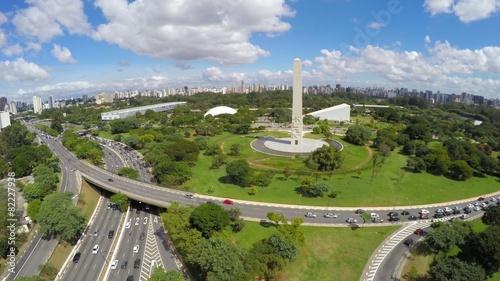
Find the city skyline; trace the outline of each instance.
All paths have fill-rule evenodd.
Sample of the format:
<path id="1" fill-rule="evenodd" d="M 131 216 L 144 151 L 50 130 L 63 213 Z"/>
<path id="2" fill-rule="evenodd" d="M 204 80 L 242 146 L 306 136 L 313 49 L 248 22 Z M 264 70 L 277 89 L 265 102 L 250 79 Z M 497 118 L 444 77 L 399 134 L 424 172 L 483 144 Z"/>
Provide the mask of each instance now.
<path id="1" fill-rule="evenodd" d="M 295 57 L 302 60 L 304 85 L 332 85 L 339 84 L 355 87 L 405 88 L 457 94 L 465 92 L 491 99 L 500 98 L 500 38 L 493 35 L 500 21 L 498 15 L 499 1 L 486 1 L 480 5 L 470 0 L 381 1 L 337 0 L 315 0 L 199 1 L 187 0 L 168 3 L 164 1 L 129 1 L 34 0 L 24 1 L 17 0 L 3 3 L 0 11 L 0 95 L 12 100 L 30 101 L 35 95 L 47 100 L 51 95 L 58 99 L 95 95 L 100 92 L 189 87 L 231 87 L 243 80 L 248 84 L 279 85 L 290 85 L 293 77 L 292 62 Z"/>

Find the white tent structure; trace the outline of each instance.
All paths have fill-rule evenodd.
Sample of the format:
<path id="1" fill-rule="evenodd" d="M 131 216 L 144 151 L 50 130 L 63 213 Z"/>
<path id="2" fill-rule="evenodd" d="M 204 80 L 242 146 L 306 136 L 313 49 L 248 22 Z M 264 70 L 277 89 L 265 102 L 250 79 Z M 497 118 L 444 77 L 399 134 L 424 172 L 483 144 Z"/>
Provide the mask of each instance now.
<path id="1" fill-rule="evenodd" d="M 339 121 L 350 121 L 350 105 L 344 103 L 335 106 L 319 110 L 319 111 L 312 112 L 307 114 L 320 119 L 321 120 Z"/>
<path id="2" fill-rule="evenodd" d="M 204 115 L 205 118 L 208 115 L 216 116 L 222 114 L 234 114 L 238 111 L 235 109 L 230 107 L 224 106 L 217 106 L 219 107 L 215 107 L 207 111 Z"/>

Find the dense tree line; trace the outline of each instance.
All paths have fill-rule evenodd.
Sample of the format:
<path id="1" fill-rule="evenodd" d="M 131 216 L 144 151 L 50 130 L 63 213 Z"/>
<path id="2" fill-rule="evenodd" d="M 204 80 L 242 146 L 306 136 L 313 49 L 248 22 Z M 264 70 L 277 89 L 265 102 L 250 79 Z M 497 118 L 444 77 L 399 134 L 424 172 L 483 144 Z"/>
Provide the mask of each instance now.
<path id="1" fill-rule="evenodd" d="M 432 231 L 426 236 L 426 243 L 435 251 L 436 257 L 430 266 L 429 273 L 431 279 L 437 281 L 460 280 L 469 280 L 482 281 L 490 277 L 500 269 L 500 224 L 500 206 L 491 206 L 485 211 L 482 221 L 489 226 L 483 231 L 477 233 L 473 231 L 470 222 L 454 221 L 449 225 L 442 223 L 434 223 Z"/>
<path id="2" fill-rule="evenodd" d="M 239 211 L 234 209 L 227 211 L 215 204 L 206 204 L 196 207 L 182 207 L 175 201 L 162 216 L 165 225 L 168 230 L 177 250 L 195 278 L 201 280 L 254 280 L 259 279 L 274 280 L 282 267 L 287 263 L 295 260 L 298 254 L 298 247 L 305 241 L 300 226 L 304 219 L 296 219 L 290 224 L 281 216 L 277 214 L 268 214 L 274 221 L 279 232 L 258 242 L 248 249 L 242 247 L 232 241 L 229 231 L 235 231 L 242 230 L 234 227 L 239 222 Z"/>
<path id="3" fill-rule="evenodd" d="M 101 164 L 104 154 L 100 145 L 97 141 L 88 140 L 88 139 L 81 138 L 75 133 L 69 130 L 64 132 L 61 140 L 63 145 L 75 154 L 78 158 L 85 159 L 89 160 L 92 164 L 96 165 Z"/>

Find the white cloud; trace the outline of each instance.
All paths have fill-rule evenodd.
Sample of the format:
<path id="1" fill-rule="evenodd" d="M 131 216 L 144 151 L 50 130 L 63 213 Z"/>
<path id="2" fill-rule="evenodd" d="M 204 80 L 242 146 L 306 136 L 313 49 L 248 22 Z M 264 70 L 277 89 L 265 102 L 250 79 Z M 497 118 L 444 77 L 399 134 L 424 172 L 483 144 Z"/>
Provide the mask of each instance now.
<path id="1" fill-rule="evenodd" d="M 426 35 L 424 40 L 426 44 L 427 43 L 430 43 L 431 41 L 430 36 L 428 35 Z"/>
<path id="2" fill-rule="evenodd" d="M 371 29 L 378 29 L 385 26 L 383 25 L 385 24 L 383 24 L 379 22 L 372 22 L 367 26 Z"/>
<path id="3" fill-rule="evenodd" d="M 441 13 L 454 13 L 463 22 L 470 22 L 487 18 L 500 10 L 500 0 L 429 0 L 425 0 L 424 5 L 425 9 L 432 15 L 435 15 Z"/>
<path id="4" fill-rule="evenodd" d="M 10 45 L 3 48 L 2 49 L 2 53 L 6 56 L 18 56 L 22 54 L 23 52 L 23 48 L 18 44 L 13 44 L 15 45 Z"/>
<path id="5" fill-rule="evenodd" d="M 58 59 L 59 62 L 66 63 L 76 63 L 76 60 L 73 58 L 71 53 L 69 49 L 65 47 L 62 47 L 56 44 L 53 44 L 53 48 L 51 52 L 51 53 L 54 57 Z"/>
<path id="6" fill-rule="evenodd" d="M 82 0 L 26 0 L 28 7 L 17 11 L 12 21 L 19 33 L 29 37 L 37 38 L 39 42 L 49 42 L 53 37 L 63 35 L 63 27 L 71 34 L 81 34 L 79 35 L 90 34 L 91 29 L 83 10 L 83 4 Z"/>
<path id="7" fill-rule="evenodd" d="M 8 20 L 4 13 L 0 12 L 0 25 L 7 22 Z"/>
<path id="8" fill-rule="evenodd" d="M 0 48 L 6 45 L 7 43 L 7 37 L 3 30 L 4 29 L 0 29 Z"/>
<path id="9" fill-rule="evenodd" d="M 236 0 L 232 1 L 224 0 L 197 0 L 167 1 L 161 0 L 139 1 L 129 3 L 125 0 L 96 0 L 95 5 L 101 9 L 108 23 L 99 25 L 91 37 L 95 39 L 118 45 L 122 48 L 129 49 L 136 53 L 157 58 L 171 58 L 178 61 L 186 61 L 200 59 L 205 59 L 229 65 L 255 62 L 260 56 L 268 56 L 269 52 L 249 42 L 252 33 L 265 33 L 270 37 L 290 30 L 290 24 L 284 22 L 281 18 L 295 15 L 283 0 L 258 0 L 250 1 Z"/>
<path id="10" fill-rule="evenodd" d="M 26 81 L 41 81 L 50 79 L 50 75 L 46 70 L 34 63 L 25 61 L 22 57 L 14 61 L 0 61 L 0 79 L 6 81 L 17 81 L 21 80 Z"/>

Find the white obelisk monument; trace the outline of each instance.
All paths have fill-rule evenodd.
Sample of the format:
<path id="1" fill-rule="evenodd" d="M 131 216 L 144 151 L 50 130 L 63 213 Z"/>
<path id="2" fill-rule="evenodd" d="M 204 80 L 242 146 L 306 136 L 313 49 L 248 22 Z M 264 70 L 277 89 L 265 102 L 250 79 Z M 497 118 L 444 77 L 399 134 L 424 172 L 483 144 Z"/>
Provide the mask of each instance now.
<path id="1" fill-rule="evenodd" d="M 298 58 L 294 60 L 293 73 L 293 90 L 292 113 L 292 119 L 291 146 L 301 146 L 303 143 L 303 130 L 302 99 L 302 73 L 301 60 Z"/>

